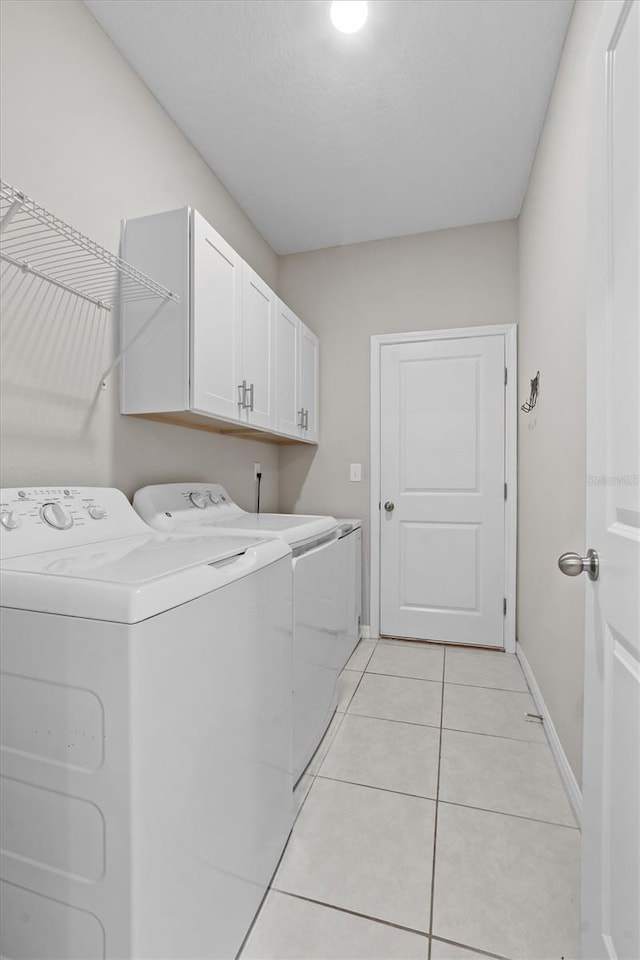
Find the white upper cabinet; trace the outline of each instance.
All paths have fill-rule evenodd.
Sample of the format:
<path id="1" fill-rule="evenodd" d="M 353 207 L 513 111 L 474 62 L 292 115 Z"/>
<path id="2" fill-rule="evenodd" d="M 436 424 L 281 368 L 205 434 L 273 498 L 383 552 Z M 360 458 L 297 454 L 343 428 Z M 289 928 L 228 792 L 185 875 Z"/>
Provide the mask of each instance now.
<path id="1" fill-rule="evenodd" d="M 319 430 L 318 421 L 319 346 L 318 338 L 305 324 L 301 323 L 299 356 L 300 380 L 300 405 L 303 415 L 303 427 L 300 435 L 308 441 L 317 442 Z"/>
<path id="2" fill-rule="evenodd" d="M 276 318 L 277 382 L 276 431 L 316 443 L 318 435 L 318 362 L 319 346 L 318 339 L 282 301 L 278 300 Z"/>
<path id="3" fill-rule="evenodd" d="M 161 305 L 156 318 L 128 350 L 126 346 L 149 317 L 149 303 L 124 303 L 121 313 L 121 342 L 125 347 L 121 385 L 121 412 L 144 415 L 190 426 L 240 434 L 253 430 L 317 442 L 317 339 L 242 258 L 196 211 L 187 208 L 124 222 L 123 251 L 131 264 L 161 280 L 180 300 Z"/>
<path id="4" fill-rule="evenodd" d="M 242 324 L 243 262 L 239 256 L 199 214 L 194 211 L 192 223 L 191 367 L 191 406 L 194 411 L 233 419 L 238 417 L 241 398 L 239 390 L 242 379 L 242 354 L 244 325 Z"/>
<path id="5" fill-rule="evenodd" d="M 241 318 L 242 360 L 241 370 L 244 401 L 241 410 L 241 419 L 255 426 L 271 429 L 275 429 L 275 332 L 276 296 L 268 286 L 247 264 L 243 262 L 242 314 Z"/>
<path id="6" fill-rule="evenodd" d="M 276 316 L 276 431 L 296 438 L 300 435 L 302 422 L 300 396 L 299 346 L 301 322 L 298 317 L 278 298 Z"/>

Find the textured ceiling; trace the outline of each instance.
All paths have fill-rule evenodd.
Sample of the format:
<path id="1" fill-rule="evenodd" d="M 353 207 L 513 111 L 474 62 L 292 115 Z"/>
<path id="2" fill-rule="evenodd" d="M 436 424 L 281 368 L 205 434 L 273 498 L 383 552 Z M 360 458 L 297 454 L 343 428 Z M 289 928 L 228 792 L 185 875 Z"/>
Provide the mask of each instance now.
<path id="1" fill-rule="evenodd" d="M 574 0 L 371 0 L 366 27 L 357 35 L 340 35 L 329 22 L 329 0 L 84 0 L 103 28 L 278 254 L 515 217 L 520 209 Z"/>

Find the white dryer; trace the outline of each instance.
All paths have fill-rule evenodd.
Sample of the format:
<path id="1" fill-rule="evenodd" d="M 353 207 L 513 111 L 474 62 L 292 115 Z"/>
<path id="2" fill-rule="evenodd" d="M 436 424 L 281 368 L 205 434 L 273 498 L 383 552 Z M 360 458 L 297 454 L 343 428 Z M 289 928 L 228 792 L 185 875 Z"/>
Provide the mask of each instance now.
<path id="1" fill-rule="evenodd" d="M 345 666 L 360 639 L 361 631 L 362 599 L 362 521 L 358 519 L 352 520 L 338 520 L 339 534 L 336 575 L 338 584 L 339 610 L 339 637 L 341 653 L 341 665 Z"/>
<path id="2" fill-rule="evenodd" d="M 288 837 L 292 821 L 291 724 L 292 575 L 289 547 L 281 540 L 258 540 L 249 534 L 192 537 L 161 534 L 148 528 L 117 489 L 69 488 L 1 490 L 2 848 L 2 957 L 77 958 L 234 958 L 257 910 Z"/>
<path id="3" fill-rule="evenodd" d="M 343 664 L 340 638 L 341 620 L 340 598 L 336 571 L 338 567 L 338 526 L 333 517 L 277 514 L 248 513 L 236 504 L 221 484 L 196 482 L 146 486 L 138 490 L 133 499 L 133 506 L 147 523 L 160 531 L 239 532 L 254 536 L 277 536 L 292 547 L 294 611 L 293 684 L 293 769 L 296 782 L 311 758 L 334 713 L 337 702 L 337 678 Z"/>

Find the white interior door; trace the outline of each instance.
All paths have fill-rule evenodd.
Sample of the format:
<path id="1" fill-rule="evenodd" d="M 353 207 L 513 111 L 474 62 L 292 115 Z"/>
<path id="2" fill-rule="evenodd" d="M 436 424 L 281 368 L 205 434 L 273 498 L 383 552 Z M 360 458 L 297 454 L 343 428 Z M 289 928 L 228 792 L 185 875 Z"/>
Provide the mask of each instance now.
<path id="1" fill-rule="evenodd" d="M 505 343 L 502 335 L 388 344 L 381 348 L 380 375 L 381 526 L 380 539 L 380 634 L 385 635 L 500 647 L 504 646 L 505 519 Z"/>
<path id="2" fill-rule="evenodd" d="M 639 246 L 640 96 L 640 3 L 616 1 L 606 4 L 593 50 L 594 78 L 589 225 L 588 368 L 587 545 L 600 555 L 599 579 L 586 585 L 585 702 L 583 785 L 582 958 L 630 960 L 640 957 L 640 533 L 640 431 Z"/>

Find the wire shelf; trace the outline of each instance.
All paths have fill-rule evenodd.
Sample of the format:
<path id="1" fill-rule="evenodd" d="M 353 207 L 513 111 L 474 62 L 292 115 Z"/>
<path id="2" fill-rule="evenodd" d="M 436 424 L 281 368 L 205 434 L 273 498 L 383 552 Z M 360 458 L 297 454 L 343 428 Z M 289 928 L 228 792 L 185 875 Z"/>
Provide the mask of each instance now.
<path id="1" fill-rule="evenodd" d="M 179 301 L 179 297 L 161 285 L 55 216 L 9 184 L 0 179 L 0 259 L 108 310 L 112 309 L 117 301 L 124 302 L 155 299 Z"/>

